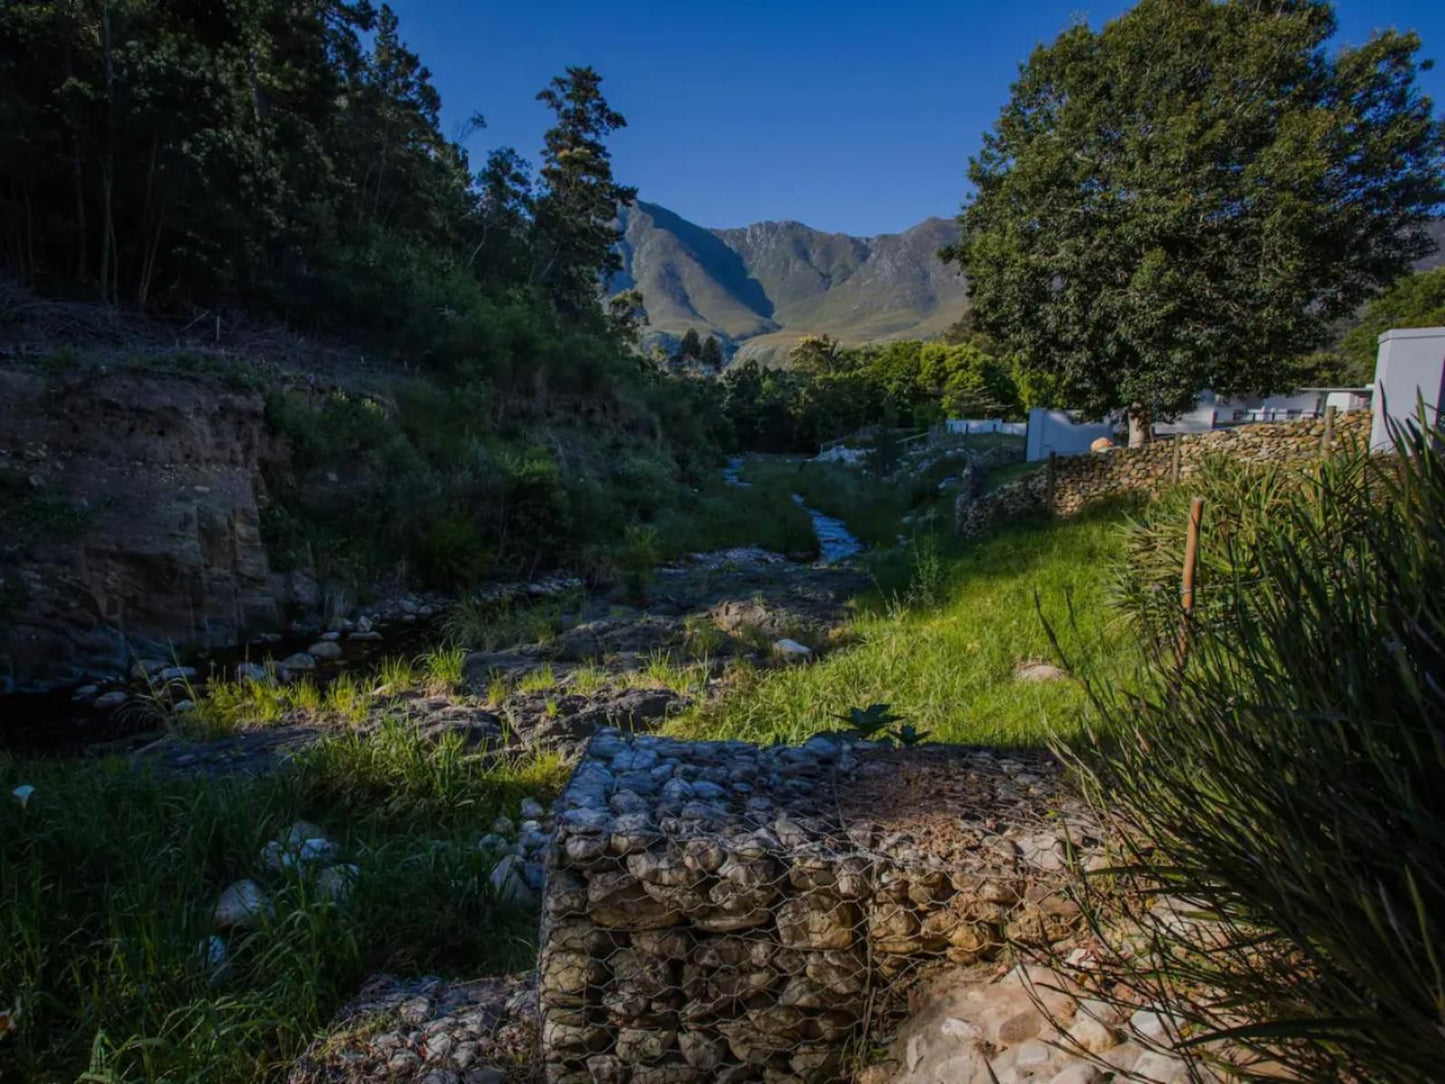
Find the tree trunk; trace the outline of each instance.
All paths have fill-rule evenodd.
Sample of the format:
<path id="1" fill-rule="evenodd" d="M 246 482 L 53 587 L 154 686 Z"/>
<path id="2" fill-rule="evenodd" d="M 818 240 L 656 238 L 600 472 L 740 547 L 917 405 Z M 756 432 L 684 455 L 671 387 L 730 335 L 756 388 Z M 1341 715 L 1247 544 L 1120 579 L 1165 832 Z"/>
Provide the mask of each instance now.
<path id="1" fill-rule="evenodd" d="M 1128 407 L 1127 415 L 1129 435 L 1128 440 L 1128 447 L 1133 448 L 1140 447 L 1153 441 L 1152 416 L 1148 407 L 1141 403 L 1135 402 Z"/>

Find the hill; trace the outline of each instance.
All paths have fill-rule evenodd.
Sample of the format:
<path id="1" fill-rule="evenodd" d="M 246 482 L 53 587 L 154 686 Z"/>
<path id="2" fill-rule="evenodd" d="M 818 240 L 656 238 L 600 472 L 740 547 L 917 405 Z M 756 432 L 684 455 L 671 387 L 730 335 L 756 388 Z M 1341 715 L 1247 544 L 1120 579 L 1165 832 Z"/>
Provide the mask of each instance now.
<path id="1" fill-rule="evenodd" d="M 776 361 L 801 335 L 826 333 L 847 342 L 926 337 L 941 332 L 961 316 L 967 306 L 965 279 L 936 258 L 937 250 L 957 238 L 957 226 L 950 220 L 931 217 L 902 233 L 865 237 L 819 231 L 794 221 L 760 223 L 736 229 L 704 229 L 659 205 L 640 201 L 621 212 L 623 272 L 611 283 L 614 289 L 635 287 L 643 293 L 653 338 L 670 345 L 690 327 L 719 336 L 730 354 Z"/>

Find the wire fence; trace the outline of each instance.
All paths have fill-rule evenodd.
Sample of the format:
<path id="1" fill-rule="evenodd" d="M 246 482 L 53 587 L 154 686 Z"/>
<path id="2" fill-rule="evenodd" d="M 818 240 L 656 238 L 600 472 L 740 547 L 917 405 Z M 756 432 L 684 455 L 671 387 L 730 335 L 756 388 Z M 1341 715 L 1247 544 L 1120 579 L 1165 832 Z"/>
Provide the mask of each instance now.
<path id="1" fill-rule="evenodd" d="M 938 964 L 967 965 L 995 958 L 1011 943 L 1044 945 L 1070 936 L 1079 914 L 1066 890 L 1071 867 L 1100 845 L 1097 831 L 1063 793 L 1052 765 L 977 751 L 885 749 L 820 738 L 800 748 L 761 749 L 741 743 L 691 743 L 606 733 L 595 739 L 562 800 L 544 902 L 539 992 L 543 1017 L 543 1053 L 548 1081 L 830 1081 L 897 1020 L 913 982 Z"/>

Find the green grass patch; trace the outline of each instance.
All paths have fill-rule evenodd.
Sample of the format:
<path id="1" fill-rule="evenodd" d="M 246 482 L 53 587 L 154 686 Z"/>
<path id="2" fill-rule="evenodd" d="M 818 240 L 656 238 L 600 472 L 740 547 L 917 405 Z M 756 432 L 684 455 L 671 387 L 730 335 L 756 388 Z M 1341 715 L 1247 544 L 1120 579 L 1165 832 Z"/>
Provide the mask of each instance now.
<path id="1" fill-rule="evenodd" d="M 1096 678 L 1128 674 L 1138 655 L 1121 614 L 1111 605 L 1111 559 L 1120 552 L 1120 510 L 1107 508 L 1069 521 L 1021 523 L 974 542 L 897 549 L 877 571 L 884 590 L 848 630 L 858 643 L 809 665 L 761 672 L 738 682 L 731 693 L 680 718 L 672 729 L 692 737 L 796 741 L 839 726 L 835 717 L 853 707 L 882 702 L 937 741 L 1015 746 L 1040 744 L 1056 733 L 1077 734 L 1085 706 L 1084 692 L 1073 682 L 1026 683 L 1013 677 L 1019 663 L 1050 658 L 1050 646 L 1034 600 L 1036 591 L 1051 622 L 1062 631 L 1073 662 Z"/>
<path id="2" fill-rule="evenodd" d="M 741 546 L 758 546 L 778 553 L 816 556 L 819 547 L 808 514 L 791 499 L 792 491 L 781 477 L 763 477 L 749 487 L 730 486 L 720 477 L 708 481 L 692 498 L 661 514 L 656 521 L 658 555 L 667 561 L 694 552 L 705 552 Z"/>
<path id="3" fill-rule="evenodd" d="M 472 976 L 529 966 L 536 916 L 499 905 L 489 888 L 490 859 L 475 846 L 494 815 L 559 785 L 564 771 L 555 758 L 488 766 L 452 741 L 432 746 L 399 724 L 389 724 L 377 737 L 332 739 L 309 753 L 286 776 L 215 780 L 151 777 L 122 762 L 21 762 L 0 766 L 0 1004 L 20 1007 L 15 1029 L 0 1041 L 0 1079 L 36 1081 L 110 1080 L 241 1081 L 276 1078 L 368 973 L 380 970 Z M 308 873 L 268 873 L 259 857 L 263 846 L 298 818 L 313 821 L 341 848 L 341 860 L 359 867 L 353 895 L 339 904 L 326 898 Z M 228 970 L 216 978 L 197 949 L 213 933 L 212 910 L 222 888 L 243 877 L 263 884 L 276 914 L 251 932 L 226 934 Z M 10 793 L 22 783 L 36 788 L 24 806 Z"/>
<path id="4" fill-rule="evenodd" d="M 1044 461 L 1014 463 L 1007 466 L 996 468 L 988 472 L 983 492 L 992 492 L 1011 483 L 1030 476 L 1045 466 Z"/>

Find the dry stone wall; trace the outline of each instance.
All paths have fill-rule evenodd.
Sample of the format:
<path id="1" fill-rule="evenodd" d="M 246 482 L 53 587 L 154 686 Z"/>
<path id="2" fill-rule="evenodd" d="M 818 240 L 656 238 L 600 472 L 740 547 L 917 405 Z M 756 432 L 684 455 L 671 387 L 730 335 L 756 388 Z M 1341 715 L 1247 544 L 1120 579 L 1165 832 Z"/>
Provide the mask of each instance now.
<path id="1" fill-rule="evenodd" d="M 1187 478 L 1198 470 L 1204 457 L 1220 455 L 1245 461 L 1301 466 L 1318 461 L 1326 444 L 1326 423 L 1323 419 L 1296 422 L 1260 423 L 1157 441 L 1140 448 L 1112 448 L 1091 454 L 1057 458 L 1052 478 L 1046 466 L 1028 476 L 982 496 L 961 495 L 955 506 L 955 530 L 962 535 L 973 535 L 999 520 L 1046 510 L 1058 515 L 1072 515 L 1097 502 L 1132 492 L 1152 492 L 1172 482 L 1177 445 L 1180 478 Z M 1335 447 L 1368 439 L 1372 416 L 1367 409 L 1337 415 L 1331 440 Z"/>
<path id="2" fill-rule="evenodd" d="M 1103 862 L 1097 828 L 1046 760 L 955 748 L 887 749 L 826 735 L 798 747 L 760 747 L 741 742 L 690 742 L 604 730 L 593 737 L 558 806 L 543 904 L 539 990 L 546 1079 L 554 1084 L 581 1082 L 829 1081 L 841 1078 L 849 1045 L 902 1006 L 905 990 L 935 964 L 972 964 L 998 956 L 1006 941 L 1051 942 L 1071 935 L 1078 914 L 1064 887 L 1076 867 Z"/>

